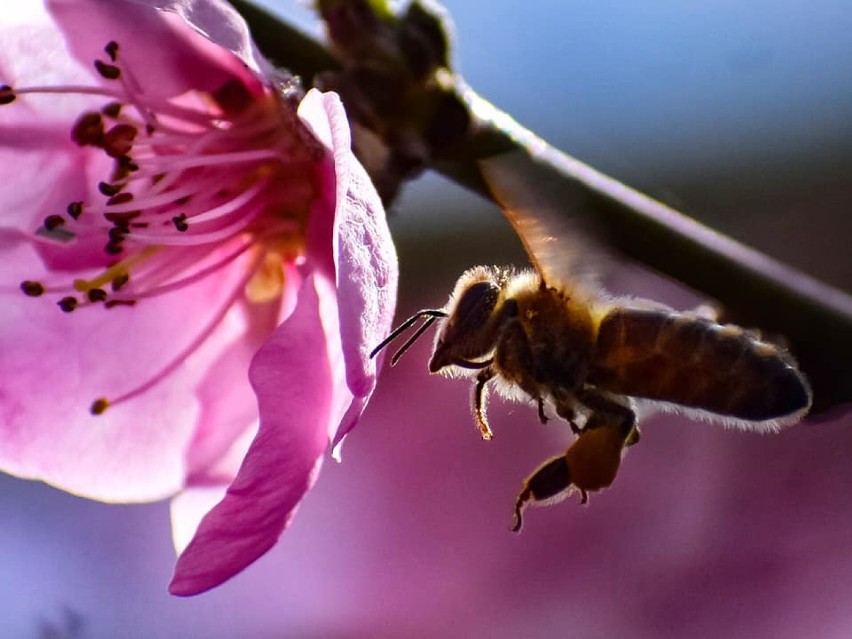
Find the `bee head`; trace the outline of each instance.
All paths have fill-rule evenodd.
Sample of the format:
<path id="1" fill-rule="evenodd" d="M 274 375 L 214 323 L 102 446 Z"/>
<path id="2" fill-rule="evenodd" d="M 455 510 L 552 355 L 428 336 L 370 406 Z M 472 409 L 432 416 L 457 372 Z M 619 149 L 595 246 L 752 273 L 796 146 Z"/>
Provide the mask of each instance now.
<path id="1" fill-rule="evenodd" d="M 495 268 L 477 267 L 464 273 L 457 283 L 445 310 L 439 309 L 426 309 L 419 311 L 402 323 L 369 354 L 374 357 L 391 343 L 400 338 L 418 322 L 422 320 L 421 324 L 405 341 L 391 358 L 391 366 L 395 365 L 401 357 L 423 334 L 436 321 L 443 321 L 442 330 L 438 333 L 433 354 L 429 364 L 430 372 L 436 372 L 449 366 L 465 369 L 479 369 L 488 364 L 482 361 L 495 348 L 499 325 L 496 311 L 501 298 L 501 292 L 508 276 L 507 272 Z"/>
<path id="2" fill-rule="evenodd" d="M 481 359 L 486 356 L 494 349 L 497 335 L 494 317 L 500 299 L 502 278 L 497 271 L 480 267 L 467 272 L 459 280 L 448 304 L 448 316 L 437 336 L 434 351 L 429 363 L 430 372 L 437 372 L 447 366 L 459 366 L 463 368 L 481 368 Z"/>

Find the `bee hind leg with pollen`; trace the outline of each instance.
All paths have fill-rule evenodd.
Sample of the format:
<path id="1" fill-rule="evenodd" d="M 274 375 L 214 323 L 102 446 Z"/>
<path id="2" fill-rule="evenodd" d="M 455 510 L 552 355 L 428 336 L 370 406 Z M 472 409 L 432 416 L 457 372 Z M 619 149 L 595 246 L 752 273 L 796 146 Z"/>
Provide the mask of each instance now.
<path id="1" fill-rule="evenodd" d="M 624 449 L 637 443 L 640 437 L 633 406 L 612 399 L 592 390 L 587 390 L 578 393 L 578 398 L 589 411 L 586 423 L 564 454 L 553 457 L 542 464 L 524 481 L 514 507 L 513 532 L 520 532 L 523 522 L 523 512 L 528 505 L 548 505 L 559 502 L 575 490 L 580 492 L 582 505 L 588 502 L 588 493 L 609 487 L 617 475 Z"/>

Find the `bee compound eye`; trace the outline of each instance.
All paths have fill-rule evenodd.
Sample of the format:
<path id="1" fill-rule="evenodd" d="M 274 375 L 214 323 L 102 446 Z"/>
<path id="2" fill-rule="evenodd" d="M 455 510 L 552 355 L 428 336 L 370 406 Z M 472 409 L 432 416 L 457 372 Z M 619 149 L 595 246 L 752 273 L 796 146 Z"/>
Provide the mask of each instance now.
<path id="1" fill-rule="evenodd" d="M 460 330 L 465 330 L 466 327 L 479 327 L 485 323 L 497 303 L 500 288 L 488 281 L 482 281 L 471 285 L 464 291 L 459 300 L 454 313 L 455 323 Z"/>

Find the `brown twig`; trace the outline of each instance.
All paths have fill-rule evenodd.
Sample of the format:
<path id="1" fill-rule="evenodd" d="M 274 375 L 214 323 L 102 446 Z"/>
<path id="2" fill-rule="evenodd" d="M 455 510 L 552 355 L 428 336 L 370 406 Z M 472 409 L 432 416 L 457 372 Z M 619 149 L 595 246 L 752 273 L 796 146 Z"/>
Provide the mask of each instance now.
<path id="1" fill-rule="evenodd" d="M 595 227 L 603 230 L 606 243 L 627 256 L 684 283 L 723 304 L 729 318 L 745 325 L 784 335 L 814 388 L 814 412 L 824 411 L 852 401 L 852 297 L 807 276 L 726 237 L 558 151 L 468 89 L 458 79 L 458 91 L 472 117 L 474 133 L 461 146 L 434 163 L 433 168 L 458 183 L 492 199 L 480 170 L 479 161 L 502 152 L 519 151 L 528 156 L 531 173 L 545 174 L 560 184 L 570 215 L 593 217 Z M 309 84 L 317 74 L 340 68 L 340 64 L 324 46 L 268 12 L 242 0 L 230 0 L 249 22 L 257 45 L 274 62 L 301 76 Z"/>

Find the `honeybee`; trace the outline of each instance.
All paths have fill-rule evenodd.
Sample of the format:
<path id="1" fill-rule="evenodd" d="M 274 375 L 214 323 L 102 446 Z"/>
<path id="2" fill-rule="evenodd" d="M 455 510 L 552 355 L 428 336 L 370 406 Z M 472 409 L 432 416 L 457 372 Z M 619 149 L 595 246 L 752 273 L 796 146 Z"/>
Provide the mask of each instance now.
<path id="1" fill-rule="evenodd" d="M 440 322 L 428 371 L 451 377 L 473 377 L 473 417 L 484 440 L 493 437 L 486 411 L 487 391 L 492 385 L 509 400 L 533 402 L 542 423 L 547 422 L 547 406 L 568 423 L 577 437 L 565 452 L 544 462 L 525 481 L 515 503 L 512 531 L 521 530 L 523 510 L 530 504 L 541 505 L 558 501 L 576 489 L 586 504 L 589 493 L 612 485 L 625 449 L 639 441 L 637 402 L 644 401 L 698 418 L 768 432 L 798 420 L 808 411 L 812 399 L 809 385 L 792 358 L 783 348 L 761 340 L 755 332 L 719 323 L 699 312 L 679 312 L 649 300 L 621 299 L 607 295 L 583 277 L 571 280 L 565 266 L 577 257 L 567 257 L 557 221 L 547 210 L 532 210 L 501 177 L 498 185 L 490 184 L 524 244 L 534 268 L 530 270 L 479 266 L 462 274 L 444 308 L 422 310 L 410 317 L 373 350 L 373 356 L 422 320 L 424 321 L 391 357 L 392 366 L 435 322 Z"/>

